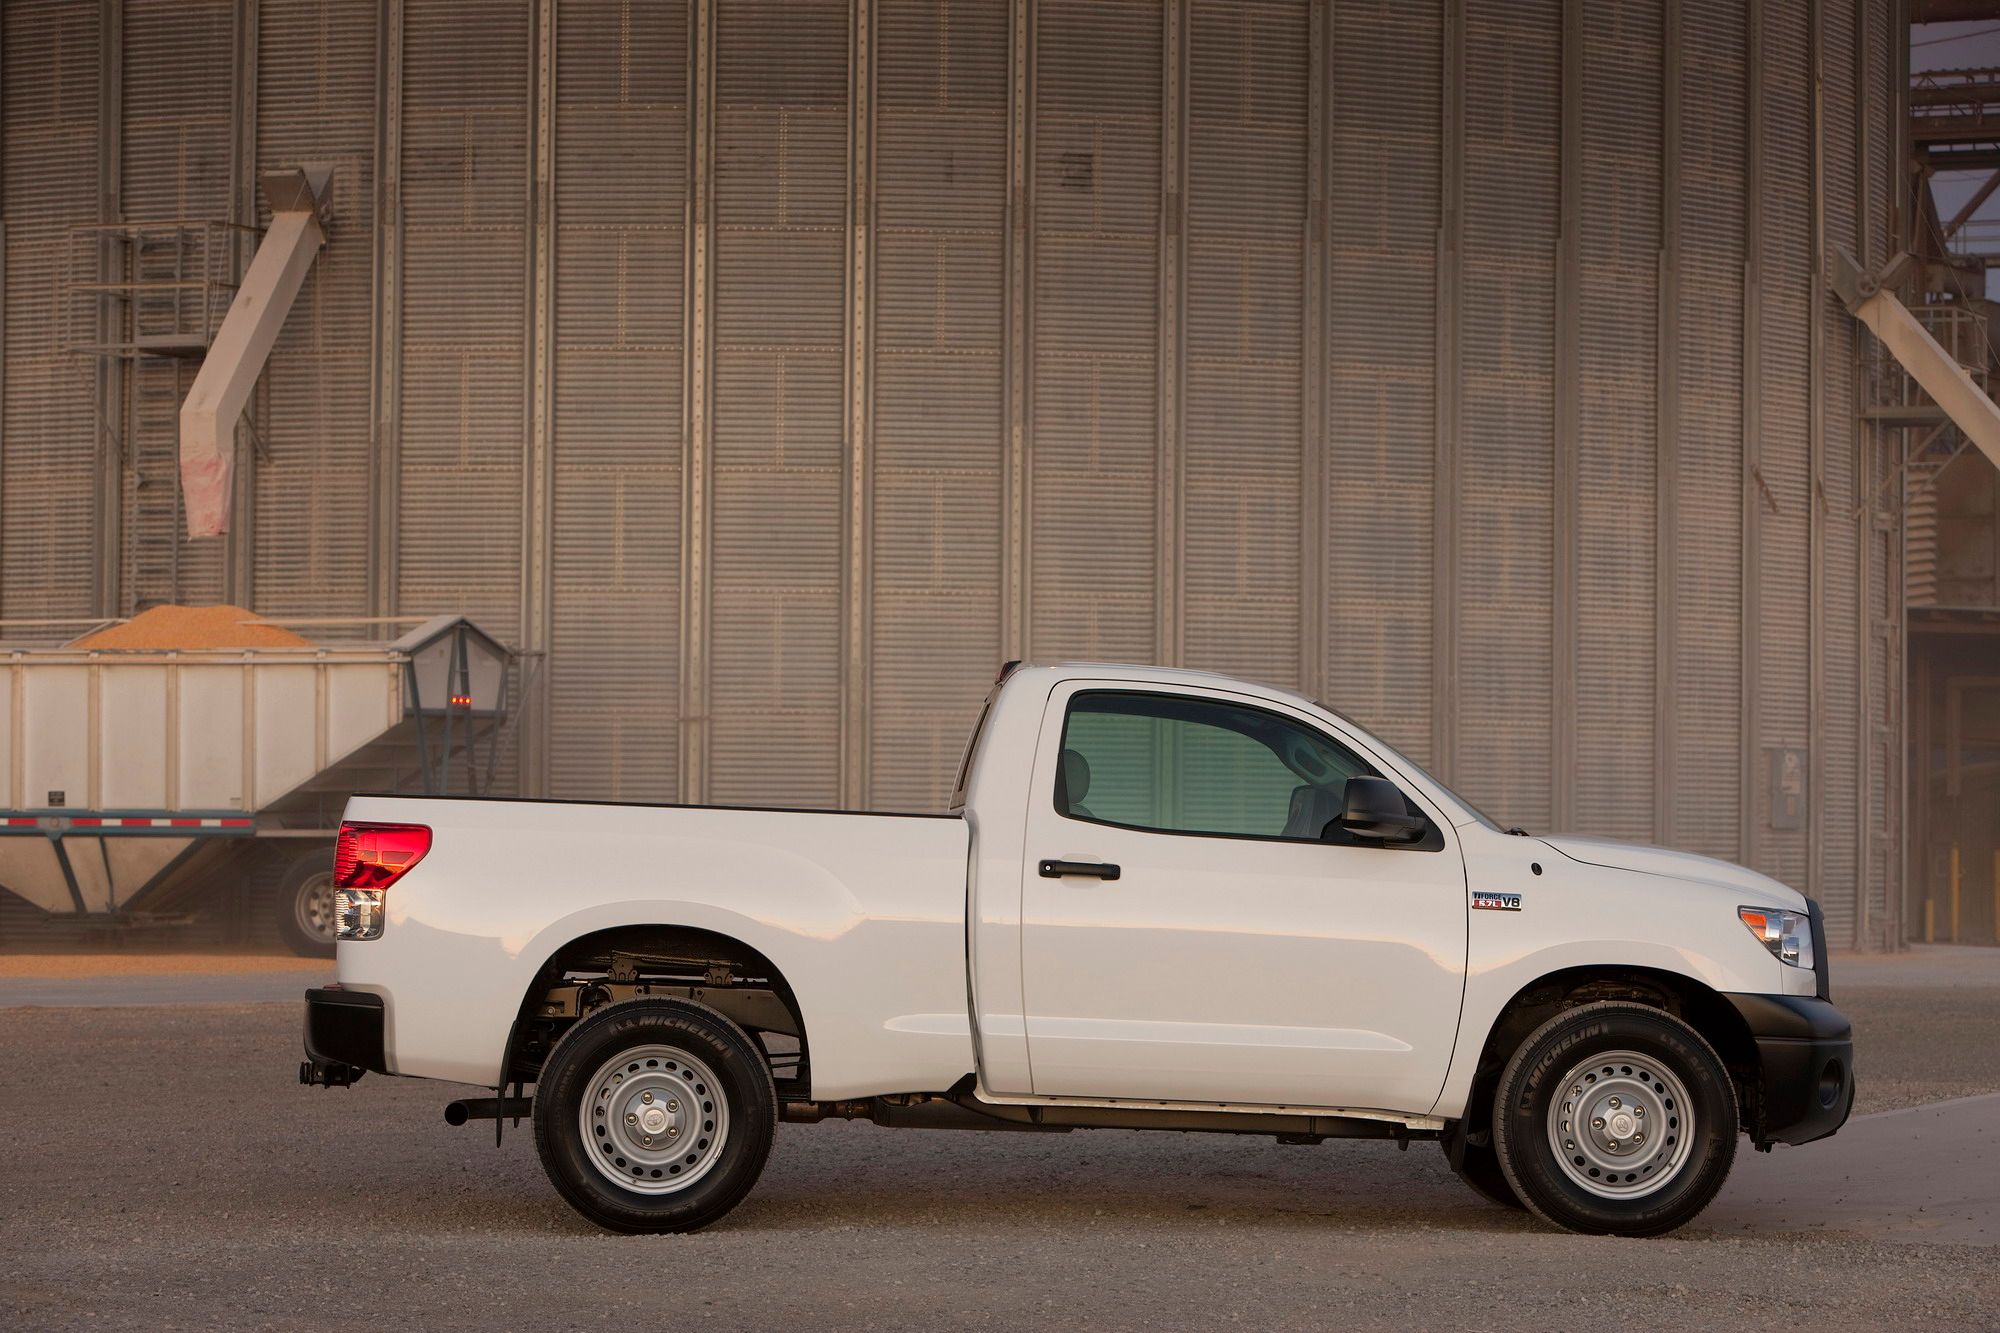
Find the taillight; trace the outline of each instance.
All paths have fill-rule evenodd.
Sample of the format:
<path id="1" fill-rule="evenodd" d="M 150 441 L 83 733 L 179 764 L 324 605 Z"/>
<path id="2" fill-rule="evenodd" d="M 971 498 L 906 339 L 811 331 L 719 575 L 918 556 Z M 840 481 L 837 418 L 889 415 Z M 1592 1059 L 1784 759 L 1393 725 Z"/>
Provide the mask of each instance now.
<path id="1" fill-rule="evenodd" d="M 340 828 L 335 850 L 334 879 L 336 888 L 385 888 L 416 864 L 429 851 L 432 833 L 427 826 L 344 822 Z"/>
<path id="2" fill-rule="evenodd" d="M 427 826 L 343 822 L 337 837 L 334 862 L 336 940 L 370 940 L 382 935 L 385 890 L 424 857 L 431 845 L 431 831 Z"/>

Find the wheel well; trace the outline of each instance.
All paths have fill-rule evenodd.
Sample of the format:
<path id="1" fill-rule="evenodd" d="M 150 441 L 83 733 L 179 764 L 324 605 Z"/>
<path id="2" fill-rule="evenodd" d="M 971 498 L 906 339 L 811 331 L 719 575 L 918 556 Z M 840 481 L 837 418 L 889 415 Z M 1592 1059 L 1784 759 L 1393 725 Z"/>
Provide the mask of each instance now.
<path id="1" fill-rule="evenodd" d="M 1660 970 L 1625 966 L 1571 968 L 1546 975 L 1523 987 L 1500 1012 L 1481 1051 L 1461 1132 L 1476 1143 L 1491 1130 L 1491 1106 L 1504 1065 L 1528 1035 L 1557 1013 L 1589 1002 L 1620 1000 L 1657 1007 L 1682 1019 L 1705 1038 L 1720 1056 L 1736 1087 L 1742 1127 L 1748 1130 L 1757 1122 L 1760 1057 L 1755 1042 L 1739 1014 L 1720 993 L 1690 977 Z"/>
<path id="2" fill-rule="evenodd" d="M 533 1082 L 554 1042 L 579 1018 L 629 993 L 678 995 L 706 1002 L 741 1025 L 765 1054 L 783 1096 L 809 1090 L 809 1051 L 802 1011 L 788 980 L 764 954 L 739 940 L 713 931 L 663 924 L 625 925 L 591 933 L 564 944 L 538 969 L 523 999 L 508 1043 L 507 1081 Z"/>

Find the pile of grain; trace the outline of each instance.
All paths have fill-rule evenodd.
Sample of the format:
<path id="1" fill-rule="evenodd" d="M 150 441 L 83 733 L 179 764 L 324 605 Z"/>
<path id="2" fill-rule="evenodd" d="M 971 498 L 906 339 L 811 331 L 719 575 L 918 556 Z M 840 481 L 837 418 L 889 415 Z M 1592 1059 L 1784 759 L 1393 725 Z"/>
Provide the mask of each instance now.
<path id="1" fill-rule="evenodd" d="M 123 623 L 104 628 L 73 642 L 72 647 L 90 649 L 191 649 L 257 647 L 310 647 L 312 642 L 286 629 L 257 621 L 253 613 L 238 606 L 225 604 L 209 606 L 165 605 L 154 607 Z"/>

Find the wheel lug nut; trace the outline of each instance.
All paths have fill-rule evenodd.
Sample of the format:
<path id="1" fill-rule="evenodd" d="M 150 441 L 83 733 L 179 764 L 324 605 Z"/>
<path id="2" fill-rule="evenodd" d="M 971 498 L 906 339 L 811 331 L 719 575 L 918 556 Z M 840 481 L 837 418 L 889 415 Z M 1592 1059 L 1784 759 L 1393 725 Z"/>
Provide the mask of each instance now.
<path id="1" fill-rule="evenodd" d="M 668 1131 L 668 1135 L 670 1138 L 679 1136 L 680 1131 L 678 1127 L 670 1127 Z"/>
<path id="2" fill-rule="evenodd" d="M 649 1136 L 642 1136 L 642 1145 L 647 1146 L 652 1146 L 652 1138 Z"/>
<path id="3" fill-rule="evenodd" d="M 1594 1117 L 1592 1121 L 1592 1128 L 1601 1129 L 1605 1127 L 1605 1121 L 1603 1117 Z"/>
<path id="4" fill-rule="evenodd" d="M 641 1100 L 644 1103 L 651 1103 L 653 1099 L 653 1094 L 650 1091 L 642 1093 Z"/>
<path id="5" fill-rule="evenodd" d="M 633 1113 L 628 1113 L 626 1117 L 627 1124 L 637 1124 L 637 1116 Z"/>
<path id="6" fill-rule="evenodd" d="M 1614 1096 L 1609 1099 L 1608 1104 L 1612 1109 L 1620 1108 L 1621 1102 L 1618 1097 Z"/>
<path id="7" fill-rule="evenodd" d="M 677 1112 L 680 1108 L 677 1099 L 669 1099 L 666 1109 L 670 1112 Z"/>
<path id="8" fill-rule="evenodd" d="M 1634 1136 L 1633 1140 L 1634 1146 L 1644 1143 L 1644 1136 L 1642 1132 Z"/>
<path id="9" fill-rule="evenodd" d="M 1633 1114 L 1635 1118 L 1643 1118 L 1645 1112 L 1643 1107 L 1635 1107 L 1633 1109 Z"/>

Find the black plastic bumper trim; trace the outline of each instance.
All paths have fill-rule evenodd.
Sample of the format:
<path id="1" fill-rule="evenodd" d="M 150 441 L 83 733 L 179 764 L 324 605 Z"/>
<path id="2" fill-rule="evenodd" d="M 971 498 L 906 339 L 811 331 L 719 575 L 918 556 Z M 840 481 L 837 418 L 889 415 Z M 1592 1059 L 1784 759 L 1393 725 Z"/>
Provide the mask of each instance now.
<path id="1" fill-rule="evenodd" d="M 1773 1143 L 1802 1144 L 1832 1135 L 1846 1122 L 1855 1096 L 1851 1022 L 1828 1001 L 1816 997 L 1740 994 L 1725 996 L 1743 1019 L 1760 1053 L 1758 1082 L 1749 1118 L 1752 1138 L 1760 1147 Z"/>
<path id="2" fill-rule="evenodd" d="M 327 1068 L 344 1067 L 387 1074 L 384 1041 L 384 1005 L 382 997 L 373 993 L 336 989 L 311 989 L 306 992 L 304 1044 L 309 1063 Z"/>

